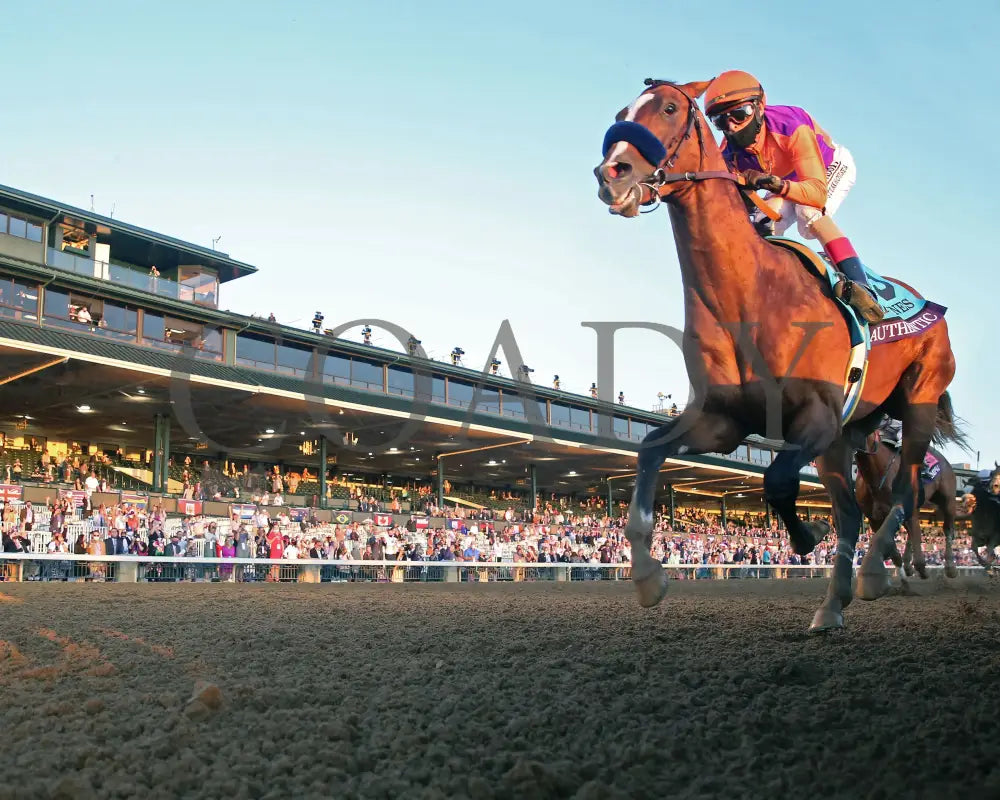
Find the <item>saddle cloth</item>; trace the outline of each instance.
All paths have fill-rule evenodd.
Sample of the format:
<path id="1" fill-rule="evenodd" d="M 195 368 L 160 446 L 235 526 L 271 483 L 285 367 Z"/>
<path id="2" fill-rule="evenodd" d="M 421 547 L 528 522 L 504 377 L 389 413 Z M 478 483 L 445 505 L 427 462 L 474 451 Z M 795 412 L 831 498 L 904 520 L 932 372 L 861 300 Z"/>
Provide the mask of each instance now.
<path id="1" fill-rule="evenodd" d="M 847 365 L 844 390 L 845 398 L 841 424 L 848 424 L 861 396 L 868 365 L 868 355 L 871 347 L 921 333 L 943 319 L 946 308 L 923 298 L 913 290 L 898 281 L 883 277 L 866 266 L 864 268 L 869 282 L 885 315 L 882 321 L 871 327 L 860 319 L 853 308 L 833 295 L 833 289 L 839 280 L 839 274 L 821 255 L 800 242 L 780 237 L 767 237 L 771 243 L 791 250 L 810 271 L 831 288 L 830 297 L 841 311 L 849 330 L 851 350 Z"/>

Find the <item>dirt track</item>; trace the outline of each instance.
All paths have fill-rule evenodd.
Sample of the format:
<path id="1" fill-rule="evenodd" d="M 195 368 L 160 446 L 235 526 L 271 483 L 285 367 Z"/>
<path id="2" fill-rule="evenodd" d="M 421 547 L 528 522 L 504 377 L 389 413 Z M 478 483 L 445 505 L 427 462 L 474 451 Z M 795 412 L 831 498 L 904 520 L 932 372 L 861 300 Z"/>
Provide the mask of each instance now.
<path id="1" fill-rule="evenodd" d="M 826 584 L 814 580 L 674 583 L 662 608 L 639 610 L 627 583 L 479 585 L 58 585 L 0 584 L 0 746 L 4 765 L 0 797 L 571 797 L 593 799 L 623 797 L 987 797 L 1000 795 L 1000 722 L 995 691 L 1000 682 L 1000 584 L 982 578 L 949 584 L 934 578 L 916 585 L 921 595 L 851 605 L 846 634 L 814 639 L 804 633 Z M 198 679 L 221 687 L 221 709 L 185 705 Z"/>

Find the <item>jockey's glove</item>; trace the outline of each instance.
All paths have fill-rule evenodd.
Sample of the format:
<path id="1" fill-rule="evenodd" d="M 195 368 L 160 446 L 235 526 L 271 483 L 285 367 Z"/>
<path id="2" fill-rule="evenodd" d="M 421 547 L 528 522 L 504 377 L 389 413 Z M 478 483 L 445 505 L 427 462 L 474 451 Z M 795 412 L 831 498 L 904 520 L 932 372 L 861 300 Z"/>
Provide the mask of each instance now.
<path id="1" fill-rule="evenodd" d="M 753 188 L 765 190 L 777 195 L 781 194 L 785 185 L 785 181 L 779 177 L 774 175 L 765 173 L 755 170 L 745 170 L 742 174 L 748 185 Z"/>

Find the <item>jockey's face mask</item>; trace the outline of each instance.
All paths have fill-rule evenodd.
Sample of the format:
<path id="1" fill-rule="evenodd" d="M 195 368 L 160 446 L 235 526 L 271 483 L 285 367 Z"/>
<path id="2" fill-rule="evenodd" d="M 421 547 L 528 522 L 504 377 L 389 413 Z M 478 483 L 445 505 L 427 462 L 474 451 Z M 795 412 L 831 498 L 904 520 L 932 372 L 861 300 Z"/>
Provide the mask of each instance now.
<path id="1" fill-rule="evenodd" d="M 763 112 L 757 103 L 746 103 L 712 117 L 712 121 L 723 133 L 730 146 L 738 150 L 746 149 L 754 143 L 763 126 Z"/>

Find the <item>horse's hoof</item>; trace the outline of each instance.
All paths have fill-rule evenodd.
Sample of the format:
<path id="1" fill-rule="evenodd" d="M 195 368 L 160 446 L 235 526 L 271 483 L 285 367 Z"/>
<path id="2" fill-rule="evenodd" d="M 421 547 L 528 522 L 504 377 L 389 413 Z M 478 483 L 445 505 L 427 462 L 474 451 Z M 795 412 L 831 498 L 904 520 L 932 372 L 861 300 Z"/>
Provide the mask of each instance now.
<path id="1" fill-rule="evenodd" d="M 946 564 L 944 572 L 946 577 L 952 579 L 956 578 L 958 576 L 958 572 L 957 567 L 953 564 Z"/>
<path id="2" fill-rule="evenodd" d="M 912 564 L 905 564 L 904 568 L 905 572 L 908 577 L 912 577 L 914 573 L 914 568 Z"/>
<path id="3" fill-rule="evenodd" d="M 819 608 L 815 614 L 808 631 L 809 634 L 818 634 L 843 629 L 844 627 L 843 614 L 825 606 Z"/>
<path id="4" fill-rule="evenodd" d="M 667 593 L 667 579 L 665 571 L 658 565 L 656 571 L 642 578 L 633 578 L 639 602 L 642 607 L 649 608 L 658 605 Z"/>
<path id="5" fill-rule="evenodd" d="M 928 573 L 926 569 L 926 565 L 920 565 L 916 567 L 917 573 L 921 579 L 925 580 L 929 577 Z"/>
<path id="6" fill-rule="evenodd" d="M 866 572 L 863 565 L 857 576 L 856 589 L 856 595 L 860 600 L 873 601 L 883 596 L 887 593 L 889 586 L 888 572 L 880 562 L 878 566 L 882 569 L 872 568 Z"/>

